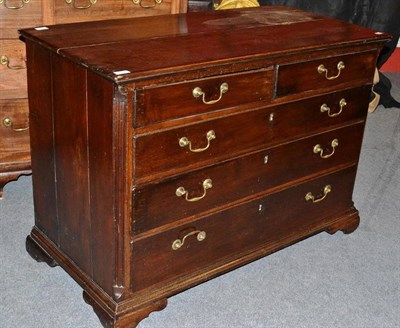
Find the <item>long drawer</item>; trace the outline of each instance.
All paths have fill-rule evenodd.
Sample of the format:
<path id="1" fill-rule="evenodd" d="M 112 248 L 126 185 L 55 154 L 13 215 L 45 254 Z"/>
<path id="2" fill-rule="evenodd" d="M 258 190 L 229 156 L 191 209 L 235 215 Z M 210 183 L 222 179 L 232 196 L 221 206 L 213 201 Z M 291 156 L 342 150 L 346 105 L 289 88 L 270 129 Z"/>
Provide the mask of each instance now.
<path id="1" fill-rule="evenodd" d="M 159 284 L 199 270 L 205 270 L 217 262 L 223 263 L 224 258 L 235 256 L 239 258 L 241 253 L 264 245 L 266 246 L 293 235 L 303 232 L 322 221 L 346 211 L 353 205 L 351 199 L 356 170 L 356 166 L 313 180 L 265 197 L 174 228 L 149 237 L 134 241 L 132 247 L 132 286 L 133 291 L 141 290 L 154 284 Z"/>
<path id="2" fill-rule="evenodd" d="M 206 165 L 252 151 L 275 145 L 309 135 L 311 131 L 317 133 L 350 121 L 363 120 L 367 112 L 368 103 L 371 87 L 368 85 L 363 87 L 325 95 L 279 106 L 259 109 L 254 111 L 213 120 L 146 135 L 139 135 L 134 138 L 134 144 L 136 163 L 134 175 L 137 183 L 153 179 L 155 174 L 159 178 Z"/>
<path id="3" fill-rule="evenodd" d="M 286 183 L 293 183 L 308 176 L 319 174 L 324 171 L 333 169 L 339 165 L 351 165 L 357 162 L 360 150 L 364 124 L 360 123 L 356 125 L 331 131 L 277 147 L 267 149 L 236 159 L 160 182 L 135 188 L 133 195 L 134 213 L 134 234 L 154 228 L 231 203 L 246 197 L 253 197 L 257 194 Z M 174 208 L 173 212 L 164 210 L 170 207 Z"/>

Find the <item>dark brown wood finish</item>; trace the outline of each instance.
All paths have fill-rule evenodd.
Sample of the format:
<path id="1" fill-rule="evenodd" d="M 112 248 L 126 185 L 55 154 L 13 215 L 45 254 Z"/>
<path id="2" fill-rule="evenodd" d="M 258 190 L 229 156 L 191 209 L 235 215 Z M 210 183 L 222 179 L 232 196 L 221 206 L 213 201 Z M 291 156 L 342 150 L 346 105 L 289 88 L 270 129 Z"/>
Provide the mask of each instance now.
<path id="1" fill-rule="evenodd" d="M 116 21 L 112 20 L 101 23 L 102 29 L 98 29 L 99 23 L 77 23 L 74 28 L 80 33 L 74 34 L 68 33 L 70 27 L 62 24 L 56 28 L 51 27 L 47 30 L 26 30 L 21 33 L 33 39 L 39 39 L 42 44 L 52 50 L 75 61 L 84 63 L 111 79 L 120 82 L 174 73 L 178 70 L 189 70 L 230 63 L 234 60 L 248 60 L 263 56 L 279 56 L 293 54 L 300 51 L 312 51 L 325 49 L 329 45 L 333 51 L 336 47 L 355 46 L 365 41 L 365 48 L 369 43 L 387 39 L 386 34 L 376 34 L 369 29 L 358 26 L 349 27 L 347 23 L 333 19 L 324 18 L 311 14 L 305 14 L 299 10 L 289 9 L 292 18 L 278 18 L 287 8 L 278 8 L 274 10 L 261 8 L 265 13 L 259 16 L 260 8 L 248 8 L 240 10 L 202 13 L 182 14 L 164 16 L 162 21 L 167 28 L 160 31 L 160 18 L 148 17 L 138 18 L 136 22 L 129 20 Z M 129 70 L 130 73 L 115 77 L 114 71 Z M 197 50 L 206 43 L 207 52 Z M 169 26 L 176 26 L 175 30 L 168 29 Z M 135 24 L 142 25 L 136 30 Z M 176 41 L 179 47 L 174 46 Z M 132 22 L 133 25 L 125 26 Z"/>
<path id="2" fill-rule="evenodd" d="M 52 54 L 41 47 L 32 43 L 27 43 L 27 64 L 30 68 L 27 73 L 28 83 L 30 87 L 29 93 L 39 95 L 31 98 L 30 106 L 36 110 L 29 111 L 31 151 L 32 155 L 31 160 L 33 166 L 36 167 L 36 171 L 32 178 L 33 190 L 40 190 L 40 196 L 37 191 L 34 193 L 35 215 L 35 225 L 55 244 L 59 247 L 59 232 L 58 234 L 59 223 L 56 199 L 55 168 L 55 155 L 53 131 L 53 120 L 52 96 L 51 92 L 52 82 L 51 62 Z M 40 80 L 36 77 L 40 73 Z M 48 93 L 43 91 L 48 89 Z"/>
<path id="3" fill-rule="evenodd" d="M 114 128 L 113 111 L 105 110 L 114 107 L 114 89 L 112 84 L 92 72 L 88 72 L 87 79 L 88 87 L 93 91 L 88 94 L 87 105 L 88 111 L 87 115 L 94 119 L 88 120 L 87 127 L 87 131 L 89 144 L 88 151 L 88 156 L 90 208 L 90 232 L 88 237 L 90 241 L 92 272 L 93 280 L 101 286 L 110 294 L 114 296 L 115 274 L 115 267 L 109 264 L 116 262 L 116 252 L 115 229 L 117 228 L 114 223 L 119 213 L 116 210 L 116 198 L 118 194 L 117 190 L 111 193 L 109 187 L 113 185 L 116 179 L 116 171 L 114 159 L 117 153 L 114 151 L 113 134 Z"/>
<path id="4" fill-rule="evenodd" d="M 90 259 L 92 250 L 90 245 L 91 235 L 89 182 L 88 165 L 87 103 L 86 94 L 87 83 L 86 78 L 86 70 L 65 60 L 61 57 L 53 56 L 51 63 L 52 67 L 53 110 L 54 116 L 53 128 L 54 132 L 55 164 L 56 187 L 59 237 L 60 247 L 68 257 L 72 258 L 86 274 L 90 274 L 92 269 Z M 71 141 L 74 146 L 70 146 Z"/>
<path id="5" fill-rule="evenodd" d="M 84 299 L 92 305 L 104 327 L 133 327 L 151 312 L 165 308 L 169 296 L 322 231 L 350 233 L 356 229 L 360 218 L 351 201 L 371 88 L 374 65 L 379 49 L 389 36 L 331 19 L 284 7 L 262 8 L 188 14 L 53 26 L 41 31 L 31 29 L 20 31 L 27 44 L 35 218 L 35 226 L 27 240 L 27 250 L 35 259 L 63 267 L 84 288 Z M 328 76 L 317 71 L 322 63 L 328 70 Z M 194 97 L 196 87 L 201 88 L 202 94 Z M 345 67 L 335 70 L 339 61 L 343 61 Z M 221 92 L 222 83 L 229 89 Z"/>
<path id="6" fill-rule="evenodd" d="M 273 94 L 273 76 L 274 72 L 272 68 L 258 70 L 244 73 L 227 75 L 176 84 L 170 84 L 166 86 L 158 86 L 136 91 L 136 120 L 133 126 L 138 127 L 164 121 L 217 110 L 224 109 L 237 105 L 237 98 L 240 98 L 243 104 L 259 101 L 271 101 Z M 196 88 L 200 88 L 204 96 L 194 97 L 192 92 Z M 225 84 L 228 84 L 228 89 L 224 94 L 221 90 Z M 221 100 L 214 104 L 213 102 L 219 99 L 221 96 Z M 175 101 L 179 98 L 179 102 Z"/>
<path id="7" fill-rule="evenodd" d="M 140 270 L 133 270 L 132 290 L 138 290 L 158 284 L 162 285 L 165 280 L 175 279 L 183 275 L 189 275 L 194 271 L 199 271 L 211 263 L 220 262 L 226 257 L 231 261 L 236 254 L 268 244 L 290 235 L 295 235 L 299 231 L 313 230 L 313 225 L 320 221 L 342 213 L 353 205 L 351 199 L 356 170 L 353 166 L 345 170 L 302 184 L 281 192 L 273 194 L 189 223 L 184 224 L 153 236 L 141 239 L 133 244 L 133 268 L 140 266 Z M 308 192 L 312 192 L 317 197 L 321 197 L 325 185 L 330 185 L 333 191 L 327 196 L 325 201 L 315 204 L 305 201 L 305 197 Z M 181 248 L 177 250 L 172 250 L 172 243 L 178 239 L 182 240 L 184 236 L 195 231 L 206 233 L 206 237 L 202 242 L 196 239 L 197 234 L 188 237 Z M 252 223 L 247 222 L 251 218 Z"/>
<path id="8" fill-rule="evenodd" d="M 256 152 L 250 155 L 237 158 L 220 164 L 183 174 L 176 177 L 147 185 L 137 187 L 133 194 L 135 214 L 134 234 L 175 222 L 180 219 L 189 218 L 206 211 L 211 211 L 222 206 L 253 197 L 262 193 L 270 192 L 278 186 L 282 188 L 288 183 L 292 184 L 295 181 L 300 181 L 322 171 L 331 171 L 338 167 L 343 167 L 356 164 L 358 160 L 364 126 L 364 123 L 360 123 L 294 142 Z M 212 179 L 212 188 L 208 190 L 203 200 L 196 202 L 186 202 L 184 197 L 177 197 L 176 190 L 182 186 L 188 190 L 190 198 L 199 197 L 204 193 L 203 182 L 207 179 Z M 323 150 L 322 156 L 332 156 L 324 159 L 313 152 L 314 147 L 319 144 Z M 174 211 L 164 211 L 170 204 L 174 207 Z M 338 147 L 332 147 L 332 142 L 338 139 Z"/>
<path id="9" fill-rule="evenodd" d="M 301 92 L 309 92 L 312 90 L 319 89 L 353 80 L 356 80 L 372 76 L 375 70 L 376 52 L 364 52 L 366 53 L 349 54 L 325 58 L 320 58 L 316 60 L 298 62 L 300 63 L 282 65 L 278 69 L 278 79 L 276 95 L 278 97 Z M 327 71 L 318 73 L 318 66 L 323 65 Z M 340 62 L 344 63 L 343 69 L 337 69 Z M 293 72 L 297 72 L 298 76 L 293 77 Z M 325 77 L 334 78 L 337 74 L 338 77 L 331 80 Z"/>
<path id="10" fill-rule="evenodd" d="M 223 160 L 269 146 L 275 146 L 298 138 L 310 135 L 310 131 L 316 133 L 350 122 L 355 123 L 364 120 L 365 110 L 368 103 L 371 86 L 367 85 L 363 87 L 313 98 L 293 103 L 259 109 L 211 120 L 201 120 L 196 124 L 192 124 L 165 131 L 155 129 L 151 133 L 134 136 L 135 156 L 138 160 L 135 166 L 135 176 L 137 183 L 141 183 L 195 168 L 214 163 L 216 159 Z M 194 149 L 207 147 L 207 135 L 208 131 L 214 131 L 216 139 L 210 140 L 210 146 L 206 151 L 198 153 L 191 152 L 188 146 L 182 147 L 178 144 L 182 137 L 186 137 L 191 142 Z M 325 104 L 332 109 L 331 115 L 340 112 L 340 99 L 345 99 L 346 103 L 340 115 L 331 117 L 325 112 L 321 112 L 321 106 Z"/>

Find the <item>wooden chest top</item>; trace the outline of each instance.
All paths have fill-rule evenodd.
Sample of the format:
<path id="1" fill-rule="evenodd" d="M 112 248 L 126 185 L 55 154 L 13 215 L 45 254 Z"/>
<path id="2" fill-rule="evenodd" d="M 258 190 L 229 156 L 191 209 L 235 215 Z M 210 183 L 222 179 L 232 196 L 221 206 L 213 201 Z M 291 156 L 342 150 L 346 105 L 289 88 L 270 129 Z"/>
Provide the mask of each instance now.
<path id="1" fill-rule="evenodd" d="M 249 8 L 216 12 L 208 12 L 115 20 L 58 25 L 20 31 L 23 37 L 34 39 L 47 48 L 108 78 L 117 81 L 131 81 L 140 78 L 163 75 L 180 70 L 188 70 L 202 67 L 220 65 L 230 62 L 245 62 L 249 59 L 287 55 L 299 52 L 308 52 L 338 46 L 342 47 L 388 39 L 388 35 L 333 19 L 287 7 L 266 6 L 258 8 Z"/>

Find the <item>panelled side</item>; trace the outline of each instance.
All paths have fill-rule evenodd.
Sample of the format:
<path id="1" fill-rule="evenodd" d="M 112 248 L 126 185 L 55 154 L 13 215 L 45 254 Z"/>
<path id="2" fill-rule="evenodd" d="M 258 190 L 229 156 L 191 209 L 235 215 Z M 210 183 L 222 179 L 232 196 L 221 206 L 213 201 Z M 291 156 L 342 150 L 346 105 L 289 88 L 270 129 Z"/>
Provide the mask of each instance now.
<path id="1" fill-rule="evenodd" d="M 113 133 L 113 84 L 99 77 L 85 69 L 59 56 L 53 56 L 53 62 L 54 136 L 57 184 L 57 198 L 59 221 L 60 249 L 84 272 L 106 291 L 111 296 L 114 282 L 115 254 L 115 226 L 114 200 Z"/>
<path id="2" fill-rule="evenodd" d="M 55 244 L 59 246 L 58 221 L 56 202 L 55 177 L 55 164 L 53 142 L 53 118 L 52 95 L 51 66 L 51 53 L 45 49 L 26 39 L 27 55 L 27 63 L 28 69 L 27 74 L 28 82 L 29 104 L 30 139 L 32 154 L 32 166 L 34 173 L 32 173 L 32 180 L 34 193 L 35 217 L 35 225 L 41 231 Z"/>
<path id="3" fill-rule="evenodd" d="M 87 112 L 86 85 L 86 69 L 73 64 L 59 56 L 52 56 L 52 76 L 54 123 L 54 138 L 57 203 L 59 222 L 59 248 L 87 274 L 91 275 L 91 235 L 89 187 Z"/>
<path id="4" fill-rule="evenodd" d="M 118 129 L 113 116 L 115 99 L 113 83 L 27 40 L 28 63 L 29 67 L 28 74 L 30 99 L 31 141 L 34 150 L 33 163 L 35 170 L 33 177 L 35 209 L 35 241 L 55 258 L 56 262 L 64 266 L 71 275 L 82 278 L 82 272 L 96 284 L 109 295 L 115 294 L 115 286 L 121 286 L 120 281 L 116 281 L 116 246 L 118 237 L 116 228 L 118 213 L 115 205 L 120 194 L 115 190 L 116 178 L 115 156 L 121 149 L 116 147 L 114 135 Z M 39 232 L 43 237 L 37 237 Z"/>

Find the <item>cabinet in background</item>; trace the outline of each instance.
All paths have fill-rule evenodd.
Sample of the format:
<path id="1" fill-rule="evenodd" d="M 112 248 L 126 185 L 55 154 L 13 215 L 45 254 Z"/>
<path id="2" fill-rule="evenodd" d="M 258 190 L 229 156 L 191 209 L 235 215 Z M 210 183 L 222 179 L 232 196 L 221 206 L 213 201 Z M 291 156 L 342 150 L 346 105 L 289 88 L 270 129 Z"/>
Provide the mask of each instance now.
<path id="1" fill-rule="evenodd" d="M 21 175 L 31 173 L 29 134 L 28 103 L 27 96 L 25 50 L 24 44 L 18 38 L 18 29 L 37 26 L 43 26 L 75 22 L 104 20 L 114 18 L 124 18 L 140 16 L 149 16 L 183 12 L 186 12 L 186 0 L 41 0 L 0 0 L 0 120 L 0 198 L 2 198 L 3 188 L 6 183 L 16 179 Z"/>

